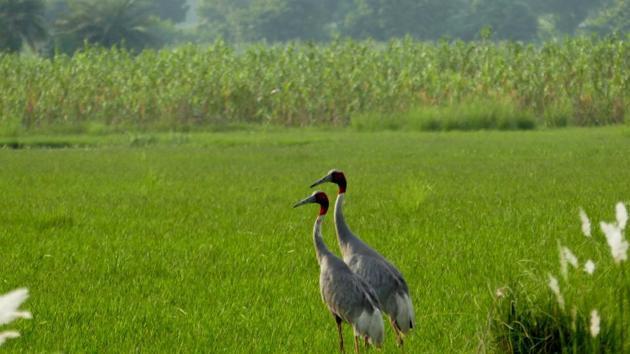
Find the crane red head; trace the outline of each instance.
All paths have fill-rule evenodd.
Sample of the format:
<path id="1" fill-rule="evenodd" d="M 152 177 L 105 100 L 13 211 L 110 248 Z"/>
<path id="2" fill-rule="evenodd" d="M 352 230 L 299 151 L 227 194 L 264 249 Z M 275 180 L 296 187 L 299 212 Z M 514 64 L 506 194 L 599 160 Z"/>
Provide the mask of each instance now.
<path id="1" fill-rule="evenodd" d="M 312 188 L 318 185 L 328 182 L 336 184 L 339 186 L 338 194 L 345 193 L 347 184 L 346 185 L 346 180 L 345 176 L 343 172 L 339 170 L 333 169 L 328 174 L 317 181 L 310 186 Z"/>
<path id="2" fill-rule="evenodd" d="M 319 191 L 315 191 L 312 195 L 300 201 L 293 206 L 294 208 L 305 204 L 314 203 L 320 205 L 320 210 L 319 215 L 326 215 L 329 205 L 329 201 L 327 195 L 323 192 Z"/>

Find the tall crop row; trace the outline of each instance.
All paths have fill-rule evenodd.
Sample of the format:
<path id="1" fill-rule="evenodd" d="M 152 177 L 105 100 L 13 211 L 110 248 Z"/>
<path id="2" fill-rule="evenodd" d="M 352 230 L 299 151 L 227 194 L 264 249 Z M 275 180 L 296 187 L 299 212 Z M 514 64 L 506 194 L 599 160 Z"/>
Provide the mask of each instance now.
<path id="1" fill-rule="evenodd" d="M 143 52 L 137 55 L 118 49 L 87 48 L 72 57 L 37 58 L 14 55 L 0 55 L 0 121 L 3 132 L 36 128 L 81 129 L 91 123 L 109 127 L 167 129 L 235 122 L 268 123 L 286 125 L 346 125 L 351 114 L 367 112 L 397 113 L 424 106 L 450 105 L 483 99 L 509 101 L 520 109 L 532 111 L 546 125 L 560 125 L 568 123 L 580 125 L 620 123 L 630 110 L 630 43 L 618 38 L 610 37 L 601 39 L 577 38 L 535 46 L 510 42 L 421 42 L 405 39 L 382 44 L 370 42 L 340 41 L 325 45 L 295 44 L 280 46 L 255 45 L 242 50 L 237 50 L 221 42 L 205 47 L 188 45 L 177 48 Z"/>

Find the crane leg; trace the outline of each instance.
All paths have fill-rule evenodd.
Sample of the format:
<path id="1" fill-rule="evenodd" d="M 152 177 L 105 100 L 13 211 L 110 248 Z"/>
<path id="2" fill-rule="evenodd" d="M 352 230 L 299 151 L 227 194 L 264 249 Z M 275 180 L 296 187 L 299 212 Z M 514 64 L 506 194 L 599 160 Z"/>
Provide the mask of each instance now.
<path id="1" fill-rule="evenodd" d="M 339 337 L 339 344 L 340 352 L 343 353 L 344 353 L 343 335 L 342 332 L 342 320 L 339 316 L 335 315 L 335 320 L 337 325 Z"/>
<path id="2" fill-rule="evenodd" d="M 364 344 L 366 349 L 369 349 L 369 341 L 368 336 L 365 336 L 364 339 Z"/>
<path id="3" fill-rule="evenodd" d="M 394 332 L 396 336 L 396 341 L 398 345 L 398 346 L 402 347 L 404 343 L 400 330 L 395 322 L 392 318 L 390 318 L 390 322 Z"/>
<path id="4" fill-rule="evenodd" d="M 354 338 L 354 345 L 355 353 L 359 353 L 359 336 L 355 335 Z"/>

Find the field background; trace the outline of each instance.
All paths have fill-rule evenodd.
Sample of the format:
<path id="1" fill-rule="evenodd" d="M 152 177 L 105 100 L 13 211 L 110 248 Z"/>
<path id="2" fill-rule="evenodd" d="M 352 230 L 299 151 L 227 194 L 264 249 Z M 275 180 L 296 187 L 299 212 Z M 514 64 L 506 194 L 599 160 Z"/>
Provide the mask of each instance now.
<path id="1" fill-rule="evenodd" d="M 597 222 L 612 219 L 614 203 L 630 201 L 630 73 L 629 0 L 604 1 L 428 0 L 424 1 L 324 0 L 225 1 L 146 0 L 0 0 L 0 294 L 24 285 L 32 294 L 25 306 L 35 319 L 14 323 L 23 336 L 2 346 L 0 352 L 176 353 L 181 352 L 337 352 L 335 326 L 318 295 L 318 270 L 310 237 L 317 207 L 290 208 L 311 192 L 307 186 L 332 168 L 344 169 L 349 179 L 347 218 L 352 229 L 399 267 L 407 278 L 416 308 L 418 327 L 405 344 L 409 353 L 527 352 L 533 347 L 546 352 L 630 352 L 626 340 L 630 286 L 623 267 L 615 266 Z M 582 265 L 589 258 L 596 262 L 595 274 L 589 275 L 581 267 L 558 273 L 559 249 L 565 264 L 572 250 Z M 595 238 L 581 236 L 578 214 L 580 206 L 590 215 Z M 565 311 L 546 285 L 557 276 L 567 305 Z M 588 330 L 593 309 L 602 315 L 601 332 L 594 340 Z M 324 226 L 329 248 L 337 250 L 331 217 Z M 389 329 L 384 352 L 398 352 Z M 334 201 L 335 187 L 324 186 Z M 346 343 L 351 347 L 350 329 L 346 327 Z M 618 203 L 618 220 L 626 212 Z"/>
<path id="2" fill-rule="evenodd" d="M 408 352 L 473 352 L 479 345 L 495 289 L 529 272 L 544 285 L 548 270 L 557 268 L 557 239 L 578 247 L 582 242 L 577 211 L 582 205 L 594 221 L 613 219 L 613 204 L 630 196 L 630 129 L 619 127 L 513 132 L 431 133 L 399 132 L 358 133 L 350 130 L 272 129 L 268 131 L 95 137 L 57 137 L 57 142 L 77 142 L 81 147 L 58 149 L 0 149 L 0 246 L 0 293 L 24 285 L 33 293 L 24 307 L 32 311 L 35 319 L 14 324 L 24 336 L 1 347 L 2 352 L 335 352 L 337 345 L 334 322 L 318 296 L 318 271 L 310 234 L 317 208 L 291 209 L 292 203 L 310 194 L 308 185 L 332 168 L 344 169 L 348 177 L 347 218 L 352 230 L 396 264 L 408 280 L 416 309 L 418 326 L 406 342 Z M 332 216 L 324 224 L 324 237 L 330 248 L 337 252 Z M 397 352 L 389 327 L 384 352 Z M 20 141 L 31 146 L 49 142 L 36 137 Z M 323 188 L 334 198 L 335 188 L 331 184 Z M 346 327 L 346 342 L 351 343 L 350 329 Z"/>

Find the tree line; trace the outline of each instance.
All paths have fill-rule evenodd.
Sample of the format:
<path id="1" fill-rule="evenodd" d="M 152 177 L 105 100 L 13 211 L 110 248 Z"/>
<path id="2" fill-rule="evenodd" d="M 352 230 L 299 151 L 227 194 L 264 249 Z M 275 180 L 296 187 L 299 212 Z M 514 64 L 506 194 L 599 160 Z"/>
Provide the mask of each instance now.
<path id="1" fill-rule="evenodd" d="M 0 51 L 14 52 L 26 49 L 42 53 L 50 53 L 59 52 L 72 53 L 87 43 L 109 47 L 116 45 L 138 50 L 153 47 L 160 47 L 176 40 L 179 34 L 175 24 L 184 20 L 188 9 L 185 0 L 0 0 Z"/>
<path id="2" fill-rule="evenodd" d="M 192 10 L 186 0 L 0 0 L 0 51 L 18 51 L 26 48 L 38 52 L 60 52 L 71 53 L 88 43 L 108 47 L 115 45 L 137 50 L 182 42 L 208 42 L 221 38 L 229 42 L 244 42 L 327 41 L 340 37 L 385 41 L 392 38 L 408 36 L 421 40 L 436 40 L 442 38 L 473 40 L 482 37 L 500 40 L 537 41 L 577 34 L 627 32 L 630 28 L 630 0 L 343 0 L 196 0 Z M 188 11 L 196 11 L 198 22 L 188 26 L 176 25 L 184 22 Z"/>

